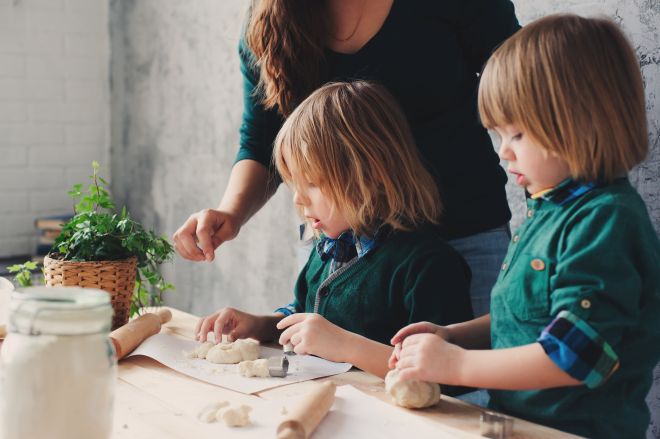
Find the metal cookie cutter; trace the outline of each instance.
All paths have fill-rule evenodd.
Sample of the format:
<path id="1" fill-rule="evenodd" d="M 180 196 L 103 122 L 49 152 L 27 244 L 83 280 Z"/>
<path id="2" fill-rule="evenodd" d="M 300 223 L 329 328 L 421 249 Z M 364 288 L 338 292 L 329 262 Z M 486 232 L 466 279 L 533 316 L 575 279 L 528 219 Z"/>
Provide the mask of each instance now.
<path id="1" fill-rule="evenodd" d="M 279 357 L 272 357 L 268 358 L 268 370 L 271 377 L 284 377 L 287 375 L 289 363 L 288 359 L 284 355 Z"/>
<path id="2" fill-rule="evenodd" d="M 514 418 L 490 411 L 485 411 L 481 413 L 480 420 L 480 431 L 482 436 L 494 439 L 505 439 L 510 438 L 513 434 L 513 430 Z"/>
<path id="3" fill-rule="evenodd" d="M 284 355 L 295 355 L 293 344 L 289 342 L 284 345 L 283 346 Z"/>

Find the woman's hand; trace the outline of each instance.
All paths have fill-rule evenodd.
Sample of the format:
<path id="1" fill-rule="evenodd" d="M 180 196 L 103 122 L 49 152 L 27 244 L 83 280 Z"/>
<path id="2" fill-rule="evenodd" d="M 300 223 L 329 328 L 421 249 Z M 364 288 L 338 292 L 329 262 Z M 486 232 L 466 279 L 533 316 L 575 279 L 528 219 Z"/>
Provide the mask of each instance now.
<path id="1" fill-rule="evenodd" d="M 465 350 L 450 343 L 441 336 L 430 333 L 418 333 L 406 337 L 402 342 L 396 367 L 399 371 L 400 380 L 409 380 L 414 379 L 452 385 L 461 385 L 461 373 Z"/>
<path id="2" fill-rule="evenodd" d="M 259 331 L 261 321 L 261 317 L 234 309 L 235 308 L 223 308 L 212 314 L 199 320 L 195 329 L 195 337 L 197 341 L 205 342 L 209 332 L 214 332 L 216 344 L 222 341 L 222 334 L 227 334 L 230 342 L 240 338 L 254 337 Z"/>
<path id="3" fill-rule="evenodd" d="M 223 243 L 236 237 L 240 229 L 240 225 L 235 216 L 227 212 L 211 209 L 204 209 L 191 215 L 186 221 L 174 234 L 172 239 L 176 250 L 183 258 L 194 261 L 201 261 L 205 260 L 210 262 L 214 260 L 214 250 Z"/>
<path id="4" fill-rule="evenodd" d="M 401 343 L 408 337 L 412 335 L 425 333 L 434 334 L 448 341 L 450 340 L 450 333 L 448 327 L 441 326 L 428 322 L 417 322 L 409 325 L 399 330 L 391 339 L 391 344 L 395 347 L 388 361 L 389 368 L 395 368 L 400 355 L 401 347 Z"/>
<path id="5" fill-rule="evenodd" d="M 285 329 L 280 336 L 279 343 L 283 345 L 289 342 L 294 346 L 294 352 L 298 354 L 312 354 L 331 361 L 340 362 L 346 361 L 346 354 L 351 333 L 330 322 L 319 314 L 311 313 L 296 313 L 281 320 L 277 325 L 278 330 Z"/>

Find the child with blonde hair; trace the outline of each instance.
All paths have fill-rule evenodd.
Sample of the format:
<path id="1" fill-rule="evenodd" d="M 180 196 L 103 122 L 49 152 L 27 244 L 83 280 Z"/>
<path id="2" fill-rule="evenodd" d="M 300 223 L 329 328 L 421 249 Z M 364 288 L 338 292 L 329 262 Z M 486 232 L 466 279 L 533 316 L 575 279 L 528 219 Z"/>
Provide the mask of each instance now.
<path id="1" fill-rule="evenodd" d="M 526 220 L 514 235 L 491 298 L 491 314 L 469 322 L 446 326 L 420 322 L 401 329 L 391 341 L 396 347 L 389 364 L 399 369 L 401 378 L 489 388 L 493 409 L 588 437 L 643 438 L 650 419 L 645 400 L 660 353 L 660 245 L 644 203 L 626 177 L 626 173 L 645 158 L 648 148 L 643 84 L 635 52 L 618 27 L 611 20 L 556 14 L 529 24 L 499 47 L 484 68 L 479 91 L 479 111 L 483 123 L 499 140 L 499 156 L 508 162 L 508 170 L 528 193 Z"/>
<path id="2" fill-rule="evenodd" d="M 278 339 L 281 344 L 291 343 L 298 354 L 311 354 L 333 361 L 352 363 L 357 367 L 380 376 L 385 375 L 392 350 L 388 343 L 399 327 L 412 322 L 427 320 L 443 325 L 473 318 L 469 293 L 470 271 L 462 257 L 441 238 L 435 226 L 441 218 L 441 207 L 436 183 L 422 164 L 406 120 L 394 99 L 382 86 L 363 81 L 347 83 L 331 83 L 320 88 L 303 101 L 285 122 L 275 141 L 274 162 L 281 176 L 294 192 L 294 201 L 300 213 L 317 233 L 318 241 L 296 283 L 294 302 L 270 315 L 258 316 L 227 307 L 200 320 L 196 328 L 197 338 L 203 342 L 211 331 L 219 341 L 222 334 L 228 334 L 230 340 L 249 337 L 262 341 Z"/>

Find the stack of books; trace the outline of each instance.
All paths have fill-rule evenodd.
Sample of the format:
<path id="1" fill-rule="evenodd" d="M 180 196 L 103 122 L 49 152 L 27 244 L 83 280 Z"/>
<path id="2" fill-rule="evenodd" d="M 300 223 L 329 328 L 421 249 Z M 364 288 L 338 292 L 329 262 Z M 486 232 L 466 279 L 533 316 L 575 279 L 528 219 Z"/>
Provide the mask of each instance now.
<path id="1" fill-rule="evenodd" d="M 38 241 L 33 259 L 38 262 L 43 262 L 43 257 L 50 252 L 55 241 L 62 229 L 62 225 L 72 218 L 72 214 L 65 214 L 63 215 L 56 215 L 43 217 L 35 219 L 35 227 L 38 233 Z"/>

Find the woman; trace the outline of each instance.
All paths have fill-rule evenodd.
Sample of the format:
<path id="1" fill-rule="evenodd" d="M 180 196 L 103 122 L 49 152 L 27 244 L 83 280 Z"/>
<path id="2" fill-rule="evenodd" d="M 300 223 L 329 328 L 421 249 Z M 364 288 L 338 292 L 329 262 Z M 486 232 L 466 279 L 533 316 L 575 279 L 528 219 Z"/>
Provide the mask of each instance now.
<path id="1" fill-rule="evenodd" d="M 403 108 L 424 161 L 439 187 L 445 210 L 441 219 L 441 232 L 467 261 L 472 271 L 471 295 L 474 314 L 479 316 L 488 312 L 490 290 L 495 280 L 509 241 L 508 223 L 510 216 L 504 188 L 506 178 L 486 132 L 479 124 L 476 109 L 478 74 L 493 49 L 520 28 L 510 0 L 401 1 L 385 0 L 328 0 L 321 2 L 286 0 L 261 0 L 253 5 L 239 50 L 244 81 L 244 110 L 239 150 L 226 190 L 218 209 L 205 209 L 190 216 L 173 237 L 177 251 L 185 258 L 195 261 L 213 260 L 215 247 L 236 237 L 242 225 L 269 200 L 279 183 L 271 163 L 272 143 L 284 120 L 305 97 L 326 82 L 353 79 L 372 80 L 385 85 Z"/>

